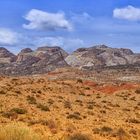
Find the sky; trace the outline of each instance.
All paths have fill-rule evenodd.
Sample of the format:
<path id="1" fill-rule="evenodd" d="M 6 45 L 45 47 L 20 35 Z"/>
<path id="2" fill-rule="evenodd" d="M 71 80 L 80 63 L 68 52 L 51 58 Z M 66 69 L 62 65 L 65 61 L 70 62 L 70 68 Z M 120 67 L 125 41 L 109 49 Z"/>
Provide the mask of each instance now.
<path id="1" fill-rule="evenodd" d="M 132 49 L 135 53 L 140 53 L 140 0 L 0 0 L 0 46 L 6 48 L 14 53 L 18 53 L 21 49 L 29 47 L 35 49 L 41 46 L 59 46 L 66 50 L 66 51 L 71 52 L 78 48 L 85 47 L 90 47 L 96 45 L 104 44 L 110 47 L 119 48 L 128 48 Z"/>

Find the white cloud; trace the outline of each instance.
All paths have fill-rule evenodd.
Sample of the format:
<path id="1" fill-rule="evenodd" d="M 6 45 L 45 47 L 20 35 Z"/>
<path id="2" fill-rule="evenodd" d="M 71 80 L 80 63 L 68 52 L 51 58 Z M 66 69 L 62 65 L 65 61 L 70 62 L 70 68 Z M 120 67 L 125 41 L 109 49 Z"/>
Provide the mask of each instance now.
<path id="1" fill-rule="evenodd" d="M 0 29 L 0 45 L 13 45 L 17 43 L 18 41 L 18 37 L 19 37 L 18 33 L 15 32 L 10 30 L 11 29 L 1 28 Z"/>
<path id="2" fill-rule="evenodd" d="M 23 24 L 23 27 L 27 29 L 31 29 L 44 30 L 50 30 L 63 29 L 72 30 L 72 26 L 69 21 L 65 18 L 65 14 L 61 12 L 55 13 L 50 13 L 43 11 L 35 9 L 32 9 L 25 17 L 25 19 L 29 21 L 29 24 Z"/>
<path id="3" fill-rule="evenodd" d="M 82 40 L 78 38 L 72 38 L 56 37 L 38 37 L 40 38 L 36 38 L 34 42 L 34 43 L 37 47 L 40 46 L 46 46 L 44 45 L 53 46 L 57 46 L 64 47 L 62 48 L 68 51 L 72 51 L 76 49 L 76 48 L 83 47 L 85 45 L 83 40 Z"/>
<path id="4" fill-rule="evenodd" d="M 38 37 L 37 39 L 36 37 L 34 44 L 38 46 L 46 46 L 44 45 L 53 46 L 59 46 L 63 45 L 64 38 L 60 37 Z"/>
<path id="5" fill-rule="evenodd" d="M 123 8 L 118 8 L 114 9 L 113 14 L 114 17 L 117 18 L 122 19 L 135 21 L 139 21 L 140 19 L 140 8 L 136 8 L 132 6 L 128 6 Z"/>

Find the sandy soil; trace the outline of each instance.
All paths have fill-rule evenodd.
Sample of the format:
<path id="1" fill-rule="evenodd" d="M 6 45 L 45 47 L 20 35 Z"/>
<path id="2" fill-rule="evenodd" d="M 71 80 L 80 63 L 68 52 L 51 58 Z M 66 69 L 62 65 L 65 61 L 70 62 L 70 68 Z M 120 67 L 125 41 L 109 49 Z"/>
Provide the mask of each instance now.
<path id="1" fill-rule="evenodd" d="M 140 82 L 109 82 L 107 83 L 103 82 L 99 82 L 86 78 L 82 75 L 80 79 L 77 77 L 76 73 L 70 71 L 68 72 L 58 72 L 50 73 L 47 75 L 38 75 L 26 77 L 0 77 L 0 124 L 4 125 L 8 124 L 12 122 L 20 122 L 24 123 L 30 127 L 37 132 L 47 137 L 52 137 L 55 139 L 61 138 L 65 135 L 70 135 L 74 133 L 80 133 L 85 134 L 89 136 L 93 139 L 100 140 L 140 140 Z"/>

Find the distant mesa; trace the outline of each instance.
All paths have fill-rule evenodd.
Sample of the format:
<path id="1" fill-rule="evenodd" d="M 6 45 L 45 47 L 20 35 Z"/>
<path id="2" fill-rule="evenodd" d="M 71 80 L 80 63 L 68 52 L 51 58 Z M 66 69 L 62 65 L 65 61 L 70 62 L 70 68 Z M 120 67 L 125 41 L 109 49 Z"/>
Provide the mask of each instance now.
<path id="1" fill-rule="evenodd" d="M 55 68 L 70 67 L 76 67 L 80 69 L 87 70 L 93 70 L 94 68 L 103 66 L 104 67 L 112 66 L 129 65 L 140 64 L 140 54 L 135 54 L 132 50 L 123 48 L 112 48 L 105 45 L 98 45 L 87 48 L 80 48 L 69 54 L 59 46 L 46 46 L 40 47 L 35 50 L 33 50 L 29 48 L 22 49 L 18 55 L 15 55 L 6 49 L 2 47 L 0 47 L 0 74 L 13 75 L 26 75 L 35 74 L 46 73 L 50 71 L 57 69 Z"/>
<path id="2" fill-rule="evenodd" d="M 60 47 L 58 46 L 46 46 L 42 47 L 37 48 L 37 50 L 35 51 L 40 52 L 45 52 L 46 53 L 47 51 L 47 55 L 48 54 L 61 53 L 64 58 L 66 58 L 68 55 L 69 54 Z"/>
<path id="3" fill-rule="evenodd" d="M 137 54 L 133 53 L 133 51 L 129 49 L 120 48 L 111 48 L 105 45 L 98 45 L 88 48 L 80 48 L 75 51 L 66 58 L 66 61 L 70 66 L 75 67 L 85 68 L 89 67 L 91 70 L 91 67 L 102 66 L 112 66 L 123 65 L 127 65 L 131 64 L 140 63 L 140 54 Z"/>
<path id="4" fill-rule="evenodd" d="M 7 50 L 6 48 L 2 47 L 0 47 L 0 58 L 1 58 L 14 57 L 15 55 Z"/>
<path id="5" fill-rule="evenodd" d="M 22 49 L 20 53 L 29 53 L 33 52 L 33 50 L 29 48 L 24 48 L 26 49 Z"/>
<path id="6" fill-rule="evenodd" d="M 0 62 L 1 64 L 6 63 L 10 63 L 15 61 L 16 59 L 16 55 L 15 55 L 7 50 L 6 48 L 2 47 L 0 47 Z"/>

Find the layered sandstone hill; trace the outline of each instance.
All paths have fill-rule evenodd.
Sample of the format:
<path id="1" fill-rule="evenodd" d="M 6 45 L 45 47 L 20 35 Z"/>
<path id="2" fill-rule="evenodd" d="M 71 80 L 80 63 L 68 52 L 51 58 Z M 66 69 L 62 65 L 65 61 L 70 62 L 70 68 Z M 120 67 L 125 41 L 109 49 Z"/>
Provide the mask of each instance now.
<path id="1" fill-rule="evenodd" d="M 25 75 L 32 74 L 45 73 L 53 70 L 60 67 L 64 67 L 68 65 L 67 64 L 65 61 L 65 59 L 68 55 L 66 52 L 59 47 L 51 47 L 45 46 L 47 47 L 41 47 L 37 49 L 34 51 L 29 48 L 26 48 L 22 50 L 21 51 L 17 56 L 14 55 L 7 50 L 5 48 L 5 53 L 1 48 L 0 51 L 0 72 L 1 74 L 14 75 Z M 14 60 L 12 59 L 15 58 Z M 14 61 L 9 61 L 12 60 Z M 4 55 L 1 55 L 2 54 Z"/>
<path id="2" fill-rule="evenodd" d="M 98 45 L 100 46 L 96 46 L 89 48 L 80 48 L 75 51 L 70 55 L 66 58 L 66 62 L 70 65 L 74 67 L 89 68 L 89 69 L 96 66 L 114 66 L 123 65 L 136 64 L 140 64 L 140 54 L 136 54 L 131 51 L 130 49 L 126 49 L 120 48 L 121 49 L 115 48 L 111 48 L 104 45 Z"/>
<path id="3" fill-rule="evenodd" d="M 35 50 L 28 48 L 23 49 L 18 55 L 15 55 L 6 49 L 2 47 L 0 49 L 0 74 L 13 75 L 22 75 L 39 74 L 46 73 L 56 69 L 56 68 L 60 68 L 69 66 L 81 68 L 81 69 L 92 70 L 93 68 L 105 66 L 107 67 L 110 66 L 117 66 L 134 65 L 139 64 L 140 67 L 140 54 L 136 54 L 129 49 L 125 49 L 121 48 L 120 49 L 116 48 L 111 48 L 104 45 L 98 45 L 100 46 L 96 46 L 88 48 L 80 48 L 75 51 L 71 54 L 70 55 L 61 48 L 57 46 L 51 47 L 50 46 L 40 47 Z"/>
<path id="4" fill-rule="evenodd" d="M 0 64 L 9 63 L 14 62 L 16 60 L 16 56 L 12 53 L 10 52 L 6 49 L 2 47 L 0 47 Z"/>

